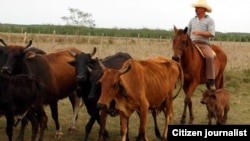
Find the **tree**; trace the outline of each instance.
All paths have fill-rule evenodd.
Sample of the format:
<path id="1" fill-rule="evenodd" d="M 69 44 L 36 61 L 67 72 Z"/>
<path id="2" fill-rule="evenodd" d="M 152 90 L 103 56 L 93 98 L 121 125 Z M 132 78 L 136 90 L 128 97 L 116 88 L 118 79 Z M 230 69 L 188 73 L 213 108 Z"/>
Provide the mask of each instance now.
<path id="1" fill-rule="evenodd" d="M 95 27 L 95 23 L 94 23 L 95 21 L 91 19 L 92 15 L 93 14 L 87 13 L 86 13 L 78 9 L 74 8 L 68 8 L 69 12 L 70 12 L 70 16 L 64 16 L 60 18 L 67 23 L 69 25 L 82 26 Z"/>

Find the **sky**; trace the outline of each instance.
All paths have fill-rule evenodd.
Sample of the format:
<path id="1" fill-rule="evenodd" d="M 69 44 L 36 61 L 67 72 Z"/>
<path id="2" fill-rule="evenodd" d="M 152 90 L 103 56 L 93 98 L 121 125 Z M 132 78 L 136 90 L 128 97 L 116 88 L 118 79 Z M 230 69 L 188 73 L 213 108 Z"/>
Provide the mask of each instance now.
<path id="1" fill-rule="evenodd" d="M 68 8 L 75 8 L 87 13 L 92 14 L 92 18 L 95 22 L 97 28 L 121 28 L 140 29 L 142 28 L 155 29 L 172 30 L 174 25 L 178 28 L 184 28 L 188 23 L 191 18 L 195 16 L 195 9 L 190 6 L 198 0 L 1 0 L 0 13 L 0 23 L 23 24 L 43 24 L 64 25 L 67 23 L 61 19 L 61 17 L 70 15 Z M 213 18 L 215 22 L 216 31 L 225 33 L 230 32 L 239 32 L 250 33 L 250 0 L 207 0 L 207 3 L 212 7 L 212 13 L 206 13 Z"/>

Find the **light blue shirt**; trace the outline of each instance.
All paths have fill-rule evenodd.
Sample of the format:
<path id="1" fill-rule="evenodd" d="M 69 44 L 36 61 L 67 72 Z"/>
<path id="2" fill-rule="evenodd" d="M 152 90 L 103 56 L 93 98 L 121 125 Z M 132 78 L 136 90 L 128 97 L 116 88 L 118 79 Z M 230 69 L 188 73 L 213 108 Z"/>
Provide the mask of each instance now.
<path id="1" fill-rule="evenodd" d="M 196 16 L 190 20 L 189 24 L 188 25 L 188 34 L 189 34 L 192 41 L 196 40 L 201 41 L 208 42 L 206 43 L 210 44 L 210 38 L 205 37 L 201 36 L 195 36 L 190 33 L 194 30 L 203 31 L 209 31 L 214 37 L 215 35 L 215 25 L 214 21 L 210 16 L 206 15 L 205 17 L 200 20 L 199 20 L 197 16 Z"/>

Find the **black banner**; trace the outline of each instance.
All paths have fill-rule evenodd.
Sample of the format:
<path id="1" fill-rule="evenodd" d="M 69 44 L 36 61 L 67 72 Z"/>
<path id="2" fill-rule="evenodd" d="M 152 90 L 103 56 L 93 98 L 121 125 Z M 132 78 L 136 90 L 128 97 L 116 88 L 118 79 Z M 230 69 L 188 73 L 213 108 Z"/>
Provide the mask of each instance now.
<path id="1" fill-rule="evenodd" d="M 203 140 L 210 141 L 220 138 L 224 140 L 225 139 L 236 139 L 240 141 L 250 141 L 250 125 L 169 125 L 168 136 L 168 141 L 172 141 L 184 139 L 186 140 L 199 141 Z"/>

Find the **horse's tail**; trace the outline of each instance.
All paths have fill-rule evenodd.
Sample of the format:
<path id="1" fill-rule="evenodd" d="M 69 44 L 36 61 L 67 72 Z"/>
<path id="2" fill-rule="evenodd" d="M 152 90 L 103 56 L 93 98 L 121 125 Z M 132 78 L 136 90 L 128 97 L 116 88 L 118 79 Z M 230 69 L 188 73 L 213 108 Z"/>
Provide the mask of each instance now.
<path id="1" fill-rule="evenodd" d="M 172 98 L 174 99 L 178 96 L 180 92 L 183 87 L 184 81 L 184 75 L 183 70 L 181 66 L 178 62 L 175 61 L 176 64 L 178 65 L 180 73 L 180 77 L 179 77 L 181 81 L 181 85 L 178 91 L 174 97 Z"/>

